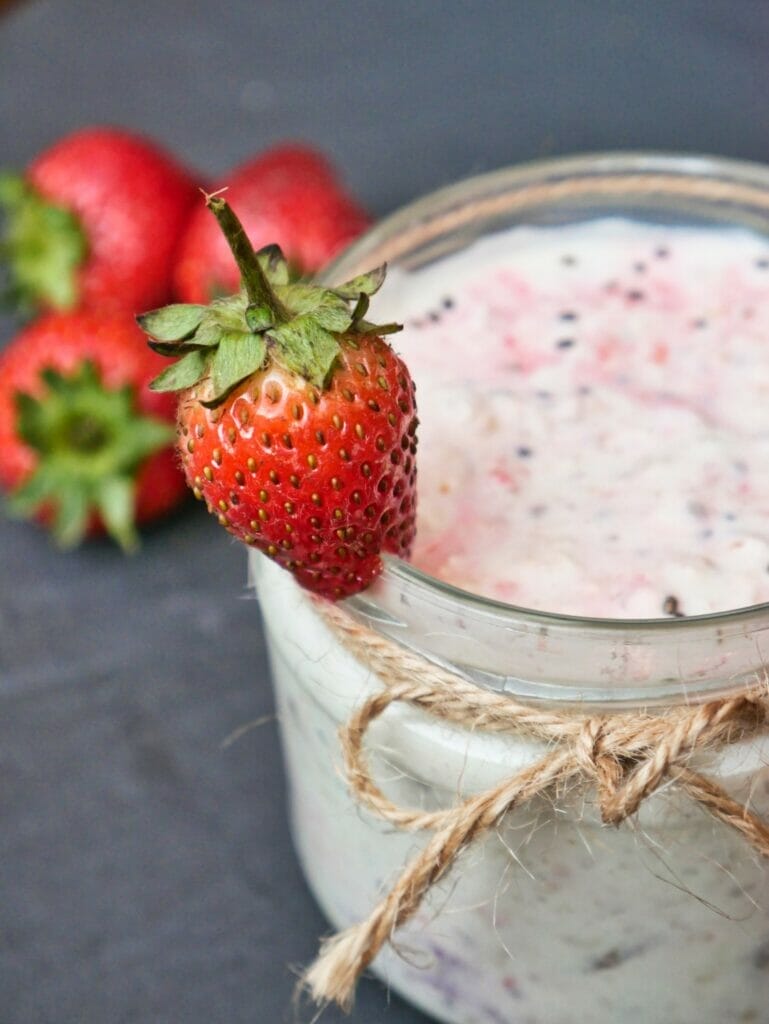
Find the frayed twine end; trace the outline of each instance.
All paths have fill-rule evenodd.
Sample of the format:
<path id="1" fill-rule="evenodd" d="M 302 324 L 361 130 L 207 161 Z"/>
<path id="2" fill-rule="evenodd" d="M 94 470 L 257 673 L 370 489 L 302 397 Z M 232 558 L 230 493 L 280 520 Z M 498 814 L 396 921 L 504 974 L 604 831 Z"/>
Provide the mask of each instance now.
<path id="1" fill-rule="evenodd" d="M 346 1012 L 350 1012 L 353 1006 L 356 983 L 360 974 L 368 965 L 371 956 L 367 955 L 370 948 L 368 929 L 364 923 L 350 928 L 323 941 L 318 956 L 315 961 L 304 973 L 299 983 L 300 990 L 307 993 L 316 1004 L 323 1006 L 333 1002 Z"/>

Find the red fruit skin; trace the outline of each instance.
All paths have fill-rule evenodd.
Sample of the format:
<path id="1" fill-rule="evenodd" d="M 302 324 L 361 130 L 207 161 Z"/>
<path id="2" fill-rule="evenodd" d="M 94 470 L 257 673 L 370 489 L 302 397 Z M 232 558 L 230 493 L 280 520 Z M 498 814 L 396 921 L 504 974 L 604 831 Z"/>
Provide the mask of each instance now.
<path id="1" fill-rule="evenodd" d="M 180 237 L 193 205 L 201 200 L 197 185 L 186 169 L 152 141 L 122 130 L 98 127 L 84 129 L 64 137 L 34 160 L 25 173 L 26 180 L 46 199 L 75 213 L 87 238 L 88 254 L 78 273 L 78 306 L 135 313 L 164 303 L 170 298 L 172 270 Z"/>
<path id="2" fill-rule="evenodd" d="M 188 483 L 225 528 L 241 541 L 260 550 L 291 571 L 303 586 L 334 601 L 364 589 L 381 570 L 380 550 L 407 558 L 414 538 L 416 497 L 416 420 L 413 384 L 403 363 L 379 337 L 356 337 L 352 343 L 344 339 L 330 387 L 323 391 L 273 365 L 239 386 L 219 409 L 208 410 L 198 402 L 195 388 L 183 393 L 179 405 L 179 447 Z"/>
<path id="3" fill-rule="evenodd" d="M 226 201 L 235 209 L 254 247 L 278 243 L 289 261 L 305 276 L 316 273 L 369 226 L 370 218 L 356 202 L 344 192 L 332 167 L 322 155 L 308 147 L 289 145 L 275 148 L 233 170 L 213 191 L 226 187 Z M 179 248 L 174 278 L 176 296 L 183 302 L 208 303 L 215 296 L 234 293 L 240 286 L 240 278 L 226 239 L 209 211 L 202 205 L 192 213 Z"/>
<path id="4" fill-rule="evenodd" d="M 109 316 L 82 311 L 46 314 L 18 333 L 0 355 L 0 488 L 10 492 L 29 478 L 37 463 L 37 453 L 19 437 L 16 428 L 17 417 L 14 396 L 18 390 L 36 397 L 46 390 L 40 379 L 40 371 L 47 367 L 63 372 L 73 371 L 85 360 L 90 360 L 99 369 L 102 381 L 107 388 L 116 389 L 128 385 L 136 389 L 136 409 L 174 424 L 176 416 L 176 396 L 149 391 L 149 383 L 167 362 L 147 348 L 144 335 L 130 316 L 124 315 Z M 172 445 L 149 457 L 140 468 L 137 478 L 136 521 L 147 522 L 167 513 L 182 501 L 188 492 Z M 95 518 L 88 529 L 91 534 L 102 532 L 101 525 Z"/>

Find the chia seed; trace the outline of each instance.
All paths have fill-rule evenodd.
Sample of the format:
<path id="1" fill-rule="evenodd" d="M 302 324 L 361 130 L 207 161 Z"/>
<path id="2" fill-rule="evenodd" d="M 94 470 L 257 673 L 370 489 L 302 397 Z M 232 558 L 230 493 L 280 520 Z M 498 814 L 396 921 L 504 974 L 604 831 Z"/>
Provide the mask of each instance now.
<path id="1" fill-rule="evenodd" d="M 680 618 L 684 617 L 684 613 L 681 610 L 677 596 L 672 595 L 668 595 L 663 602 L 663 612 L 668 615 L 675 618 Z"/>
<path id="2" fill-rule="evenodd" d="M 688 502 L 687 507 L 689 514 L 698 519 L 703 519 L 707 517 L 707 507 L 703 502 L 693 500 Z"/>
<path id="3" fill-rule="evenodd" d="M 610 969 L 619 966 L 634 956 L 638 955 L 644 951 L 644 945 L 635 946 L 622 948 L 614 947 L 593 961 L 590 969 L 593 971 L 600 971 Z"/>

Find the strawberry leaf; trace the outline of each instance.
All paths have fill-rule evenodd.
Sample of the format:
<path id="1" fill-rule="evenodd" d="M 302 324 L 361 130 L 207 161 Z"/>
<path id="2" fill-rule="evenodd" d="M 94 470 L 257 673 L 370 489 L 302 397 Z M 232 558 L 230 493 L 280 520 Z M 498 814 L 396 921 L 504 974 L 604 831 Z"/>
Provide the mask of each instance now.
<path id="1" fill-rule="evenodd" d="M 319 325 L 327 330 L 342 333 L 350 328 L 351 318 L 348 302 L 337 295 L 331 290 L 321 288 L 317 286 L 298 283 L 277 290 L 283 303 L 295 317 L 311 313 Z"/>
<path id="2" fill-rule="evenodd" d="M 59 483 L 56 473 L 46 466 L 40 465 L 32 475 L 9 495 L 7 501 L 8 510 L 11 515 L 20 518 L 27 518 L 33 515 L 45 504 L 55 498 Z"/>
<path id="3" fill-rule="evenodd" d="M 16 411 L 16 428 L 19 436 L 27 445 L 40 451 L 44 449 L 47 443 L 47 435 L 44 411 L 41 403 L 28 394 L 18 391 L 14 396 L 14 400 Z"/>
<path id="4" fill-rule="evenodd" d="M 376 293 L 384 282 L 386 274 L 386 263 L 333 288 L 335 294 L 346 300 L 356 300 L 361 293 L 370 296 Z"/>
<path id="5" fill-rule="evenodd" d="M 139 315 L 136 319 L 142 330 L 156 340 L 162 342 L 176 342 L 184 340 L 193 335 L 201 323 L 208 307 L 202 305 L 186 304 L 173 304 Z"/>
<path id="6" fill-rule="evenodd" d="M 176 357 L 181 355 L 195 347 L 183 342 L 159 342 L 148 338 L 148 346 L 155 352 L 164 356 Z"/>
<path id="7" fill-rule="evenodd" d="M 192 386 L 203 376 L 207 368 L 209 356 L 206 352 L 199 350 L 192 350 L 176 362 L 167 367 L 148 385 L 152 391 L 163 392 L 185 389 Z"/>
<path id="8" fill-rule="evenodd" d="M 313 318 L 318 325 L 326 330 L 338 333 L 343 333 L 349 329 L 352 322 L 352 318 L 349 310 L 346 306 L 343 308 L 331 304 L 321 303 L 314 312 Z"/>
<path id="9" fill-rule="evenodd" d="M 403 329 L 403 325 L 396 323 L 382 324 L 376 324 L 363 320 L 361 320 L 355 323 L 355 332 L 362 335 L 375 335 L 382 336 L 397 333 Z"/>
<path id="10" fill-rule="evenodd" d="M 134 526 L 135 504 L 135 482 L 128 476 L 114 476 L 101 481 L 96 490 L 95 503 L 105 527 L 112 537 L 116 539 L 125 552 L 133 550 L 138 546 L 138 536 Z"/>
<path id="11" fill-rule="evenodd" d="M 223 334 L 229 330 L 243 330 L 243 325 L 242 321 L 235 321 L 232 325 L 226 326 L 218 319 L 213 316 L 207 316 L 188 344 L 192 344 L 197 347 L 212 348 L 216 347 L 219 343 Z"/>
<path id="12" fill-rule="evenodd" d="M 223 334 L 211 364 L 211 392 L 204 404 L 209 407 L 219 404 L 234 387 L 261 367 L 265 360 L 267 345 L 264 336 L 241 332 Z"/>
<path id="13" fill-rule="evenodd" d="M 279 246 L 275 244 L 270 244 L 257 251 L 256 255 L 272 286 L 275 287 L 289 284 L 290 274 L 288 264 Z"/>
<path id="14" fill-rule="evenodd" d="M 132 427 L 131 431 L 114 440 L 115 452 L 122 465 L 131 466 L 136 465 L 155 452 L 172 443 L 176 433 L 174 428 L 169 423 L 148 417 L 144 417 L 136 420 Z"/>
<path id="15" fill-rule="evenodd" d="M 317 323 L 313 315 L 310 314 L 297 318 L 270 331 L 268 337 L 276 347 L 279 360 L 286 368 L 300 375 L 318 387 L 324 387 L 340 350 L 340 344 L 336 337 Z"/>
<path id="16" fill-rule="evenodd" d="M 84 536 L 88 525 L 89 511 L 88 494 L 84 489 L 75 485 L 67 485 L 62 481 L 64 485 L 59 487 L 55 507 L 55 512 L 53 522 L 53 534 L 60 547 L 67 549 L 78 545 Z"/>
<path id="17" fill-rule="evenodd" d="M 249 305 L 260 306 L 266 305 L 261 303 L 249 303 L 247 296 L 242 292 L 237 295 L 233 296 L 228 299 L 216 299 L 209 308 L 209 313 L 201 327 L 201 330 L 216 326 L 225 330 L 244 330 L 244 322 L 245 312 Z"/>

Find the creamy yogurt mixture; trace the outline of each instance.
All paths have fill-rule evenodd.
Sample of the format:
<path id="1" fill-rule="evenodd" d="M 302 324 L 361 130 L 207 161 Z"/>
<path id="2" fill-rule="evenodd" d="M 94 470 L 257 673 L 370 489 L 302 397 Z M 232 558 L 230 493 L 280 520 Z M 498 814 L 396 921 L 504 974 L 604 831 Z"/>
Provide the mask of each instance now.
<path id="1" fill-rule="evenodd" d="M 413 273 L 393 270 L 374 309 L 378 318 L 401 320 L 406 330 L 394 340 L 416 380 L 420 424 L 418 537 L 413 560 L 418 567 L 459 587 L 521 606 L 578 615 L 640 618 L 715 612 L 769 600 L 769 241 L 746 231 L 673 228 L 609 219 L 558 228 L 518 228 L 486 238 L 460 253 Z"/>

